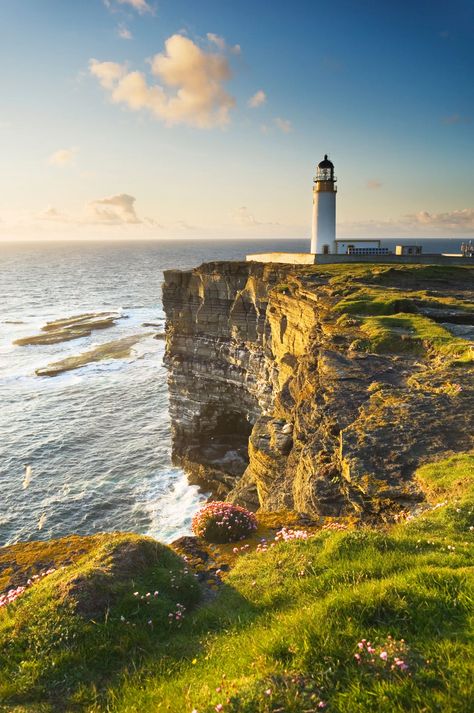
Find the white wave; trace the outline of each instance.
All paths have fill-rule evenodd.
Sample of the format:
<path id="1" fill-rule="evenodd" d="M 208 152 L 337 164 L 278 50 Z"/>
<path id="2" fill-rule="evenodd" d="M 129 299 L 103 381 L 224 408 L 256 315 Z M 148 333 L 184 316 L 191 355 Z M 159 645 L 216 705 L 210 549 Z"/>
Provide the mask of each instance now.
<path id="1" fill-rule="evenodd" d="M 162 470 L 157 476 L 155 481 L 147 481 L 147 488 L 144 501 L 139 505 L 146 511 L 150 519 L 150 523 L 147 534 L 165 543 L 169 542 L 183 535 L 192 534 L 191 525 L 193 516 L 206 501 L 208 496 L 200 492 L 197 486 L 189 485 L 186 475 L 181 469 L 171 467 L 165 475 Z"/>

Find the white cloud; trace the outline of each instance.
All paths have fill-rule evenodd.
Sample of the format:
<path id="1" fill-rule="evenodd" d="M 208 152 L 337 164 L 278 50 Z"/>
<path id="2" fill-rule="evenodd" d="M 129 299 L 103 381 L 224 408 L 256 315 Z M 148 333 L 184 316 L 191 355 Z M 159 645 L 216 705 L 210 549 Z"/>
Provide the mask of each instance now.
<path id="1" fill-rule="evenodd" d="M 284 133 L 290 133 L 292 130 L 292 126 L 291 121 L 278 117 L 274 119 L 274 123 L 277 128 Z"/>
<path id="2" fill-rule="evenodd" d="M 234 54 L 241 54 L 241 47 L 237 44 L 232 46 L 228 46 L 224 38 L 214 33 L 207 33 L 206 38 L 212 43 L 216 45 L 221 52 L 229 51 Z"/>
<path id="3" fill-rule="evenodd" d="M 89 63 L 90 73 L 97 77 L 102 86 L 111 91 L 126 73 L 126 67 L 117 63 L 108 61 L 104 62 L 99 62 L 93 58 Z"/>
<path id="4" fill-rule="evenodd" d="M 131 32 L 125 25 L 121 24 L 117 26 L 117 35 L 122 39 L 129 40 L 133 39 L 133 36 Z"/>
<path id="5" fill-rule="evenodd" d="M 430 213 L 427 211 L 421 211 L 415 214 L 406 216 L 407 220 L 415 225 L 424 226 L 438 230 L 445 229 L 452 231 L 459 231 L 474 232 L 474 209 L 468 208 L 459 210 L 455 210 L 442 213 Z"/>
<path id="6" fill-rule="evenodd" d="M 257 220 L 255 217 L 249 210 L 246 206 L 242 206 L 234 212 L 233 217 L 234 221 L 242 225 L 247 227 L 268 226 L 275 226 L 280 224 L 272 222 Z"/>
<path id="7" fill-rule="evenodd" d="M 41 220 L 45 220 L 59 222 L 71 222 L 70 218 L 62 213 L 52 206 L 48 206 L 44 211 L 40 212 L 37 217 Z"/>
<path id="8" fill-rule="evenodd" d="M 223 126 L 229 122 L 229 112 L 235 104 L 234 98 L 225 91 L 224 84 L 232 76 L 227 58 L 222 54 L 204 51 L 189 38 L 176 34 L 166 40 L 164 52 L 155 55 L 151 60 L 151 72 L 162 84 L 150 83 L 141 71 L 128 71 L 127 66 L 112 62 L 100 62 L 94 59 L 90 60 L 90 71 L 110 94 L 113 103 L 122 104 L 135 111 L 148 110 L 157 118 L 161 119 L 169 126 L 182 123 L 201 128 Z"/>
<path id="9" fill-rule="evenodd" d="M 81 214 L 67 214 L 50 205 L 36 216 L 41 221 L 49 221 L 57 223 L 73 224 L 77 226 L 85 226 L 93 224 L 100 225 L 137 225 L 143 223 L 147 225 L 160 225 L 152 218 L 147 218 L 142 221 L 137 214 L 135 208 L 136 197 L 124 193 L 94 200 L 86 204 Z"/>
<path id="10" fill-rule="evenodd" d="M 72 164 L 74 160 L 77 150 L 76 148 L 70 148 L 66 149 L 62 149 L 58 150 L 51 155 L 48 160 L 51 165 L 60 166 L 64 166 Z"/>
<path id="11" fill-rule="evenodd" d="M 221 51 L 225 51 L 227 45 L 226 44 L 225 39 L 213 33 L 207 33 L 207 39 L 211 42 L 215 44 Z"/>
<path id="12" fill-rule="evenodd" d="M 248 101 L 248 106 L 251 108 L 257 108 L 261 106 L 266 103 L 267 98 L 266 93 L 262 90 L 258 90 Z"/>
<path id="13" fill-rule="evenodd" d="M 114 1 L 120 5 L 127 5 L 136 10 L 140 14 L 153 13 L 153 9 L 150 5 L 146 0 L 104 0 L 105 7 L 112 9 L 114 5 Z"/>
<path id="14" fill-rule="evenodd" d="M 120 194 L 109 197 L 95 200 L 88 204 L 87 209 L 90 221 L 109 224 L 135 224 L 143 222 L 137 216 L 134 205 L 136 198 L 128 194 Z"/>
<path id="15" fill-rule="evenodd" d="M 338 231 L 340 235 L 376 235 L 388 237 L 406 236 L 435 237 L 454 237 L 463 235 L 470 236 L 474 233 L 474 208 L 467 208 L 441 213 L 431 213 L 427 211 L 421 211 L 396 218 L 390 218 L 353 222 L 338 222 Z"/>
<path id="16" fill-rule="evenodd" d="M 370 190 L 377 190 L 381 188 L 382 187 L 382 183 L 377 179 L 369 179 L 367 182 L 366 187 Z"/>

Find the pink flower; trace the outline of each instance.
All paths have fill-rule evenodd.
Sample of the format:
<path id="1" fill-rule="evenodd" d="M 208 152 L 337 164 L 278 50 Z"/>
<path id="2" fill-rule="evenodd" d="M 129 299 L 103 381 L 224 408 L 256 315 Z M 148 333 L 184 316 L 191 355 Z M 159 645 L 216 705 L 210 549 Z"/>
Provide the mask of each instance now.
<path id="1" fill-rule="evenodd" d="M 327 705 L 327 703 L 321 700 L 320 700 L 318 704 L 318 708 L 322 709 L 326 707 Z"/>
<path id="2" fill-rule="evenodd" d="M 388 655 L 386 651 L 382 651 L 380 654 L 380 659 L 386 661 L 388 657 Z"/>
<path id="3" fill-rule="evenodd" d="M 266 696 L 271 696 L 272 692 L 272 690 L 270 689 L 266 689 L 268 690 L 264 690 L 266 691 L 264 692 Z"/>
<path id="4" fill-rule="evenodd" d="M 217 704 L 215 707 L 215 711 L 218 713 L 223 710 L 223 705 L 221 704 Z"/>

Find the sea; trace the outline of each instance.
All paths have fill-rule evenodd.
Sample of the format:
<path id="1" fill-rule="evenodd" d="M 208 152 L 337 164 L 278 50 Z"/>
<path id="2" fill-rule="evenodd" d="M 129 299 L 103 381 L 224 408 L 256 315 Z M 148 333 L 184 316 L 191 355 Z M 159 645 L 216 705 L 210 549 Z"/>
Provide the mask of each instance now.
<path id="1" fill-rule="evenodd" d="M 308 251 L 309 241 L 295 240 L 182 240 L 0 243 L 0 546 L 21 541 L 120 530 L 146 534 L 167 542 L 190 532 L 192 516 L 208 496 L 187 482 L 186 473 L 171 464 L 171 442 L 166 370 L 163 365 L 164 341 L 153 337 L 165 329 L 160 289 L 165 268 L 188 269 L 207 261 L 244 259 L 246 253 L 270 251 Z M 121 315 L 114 326 L 79 339 L 48 345 L 15 346 L 14 340 L 37 333 L 46 322 L 84 313 L 116 311 Z M 96 362 L 54 377 L 36 376 L 35 370 L 56 361 L 85 352 L 101 344 L 135 334 L 146 334 L 127 357 Z M 460 252 L 461 240 L 423 239 L 424 252 Z M 388 247 L 414 240 L 384 240 Z M 142 325 L 153 322 L 153 328 Z"/>

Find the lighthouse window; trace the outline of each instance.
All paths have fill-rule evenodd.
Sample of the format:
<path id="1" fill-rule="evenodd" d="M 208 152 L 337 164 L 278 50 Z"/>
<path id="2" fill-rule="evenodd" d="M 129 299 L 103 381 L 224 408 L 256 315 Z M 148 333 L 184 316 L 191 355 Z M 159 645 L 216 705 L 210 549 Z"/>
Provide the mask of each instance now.
<path id="1" fill-rule="evenodd" d="M 327 255 L 328 253 L 329 255 L 329 246 L 327 245 L 323 245 L 323 254 Z"/>

